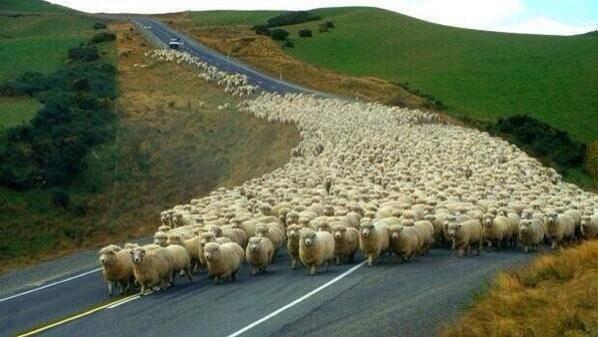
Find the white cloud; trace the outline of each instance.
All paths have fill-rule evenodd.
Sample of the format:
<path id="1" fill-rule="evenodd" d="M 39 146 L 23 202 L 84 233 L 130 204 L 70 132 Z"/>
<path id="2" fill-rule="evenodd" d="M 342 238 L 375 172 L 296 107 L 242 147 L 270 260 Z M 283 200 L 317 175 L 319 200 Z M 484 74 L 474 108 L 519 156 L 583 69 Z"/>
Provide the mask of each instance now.
<path id="1" fill-rule="evenodd" d="M 519 0 L 484 1 L 480 0 L 405 0 L 403 1 L 393 2 L 392 9 L 405 14 L 426 20 L 447 25 L 469 28 L 482 28 L 496 25 L 513 16 L 521 12 L 525 8 Z"/>
<path id="2" fill-rule="evenodd" d="M 551 19 L 542 16 L 538 13 L 530 13 L 526 7 L 523 0 L 304 0 L 300 1 L 260 0 L 249 1 L 245 0 L 196 0 L 77 0 L 49 0 L 53 2 L 87 12 L 130 13 L 159 13 L 189 10 L 234 9 L 242 10 L 261 9 L 295 10 L 343 6 L 370 6 L 383 8 L 436 23 L 467 28 L 523 33 L 569 35 L 591 30 L 592 27 L 576 27 Z"/>
<path id="3" fill-rule="evenodd" d="M 496 30 L 506 32 L 553 35 L 574 35 L 588 32 L 594 29 L 592 26 L 571 26 L 546 17 L 535 17 L 518 23 L 496 27 Z"/>

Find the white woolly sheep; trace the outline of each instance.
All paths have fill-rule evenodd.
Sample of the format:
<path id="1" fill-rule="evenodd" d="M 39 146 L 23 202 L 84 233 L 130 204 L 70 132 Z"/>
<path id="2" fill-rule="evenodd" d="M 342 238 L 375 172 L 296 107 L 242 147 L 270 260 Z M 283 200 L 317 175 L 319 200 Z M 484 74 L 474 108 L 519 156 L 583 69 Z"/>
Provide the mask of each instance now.
<path id="1" fill-rule="evenodd" d="M 122 249 L 115 245 L 110 245 L 103 248 L 99 251 L 99 261 L 103 268 L 102 273 L 104 279 L 107 285 L 109 294 L 113 296 L 113 288 L 115 284 L 120 287 L 121 294 L 127 292 L 132 285 L 134 280 L 133 267 L 130 257 L 130 249 Z"/>
<path id="2" fill-rule="evenodd" d="M 266 237 L 253 237 L 249 239 L 246 249 L 245 254 L 247 262 L 253 266 L 252 275 L 254 275 L 258 272 L 265 272 L 268 264 L 272 262 L 274 251 L 274 247 L 271 241 Z"/>
<path id="3" fill-rule="evenodd" d="M 318 266 L 324 265 L 327 271 L 329 263 L 334 257 L 334 240 L 332 234 L 322 231 L 320 233 L 308 228 L 301 229 L 301 235 L 299 247 L 299 254 L 301 262 L 309 271 L 310 275 L 315 275 Z"/>
<path id="4" fill-rule="evenodd" d="M 348 262 L 353 263 L 355 255 L 359 247 L 359 233 L 357 229 L 340 224 L 335 224 L 331 229 L 334 239 L 334 255 L 336 262 L 336 264 L 340 264 L 342 258 L 347 258 Z"/>
<path id="5" fill-rule="evenodd" d="M 385 223 L 377 221 L 373 223 L 370 221 L 363 221 L 360 225 L 360 248 L 363 254 L 366 258 L 369 266 L 372 266 L 374 262 L 378 257 L 389 249 L 389 243 L 388 228 Z"/>
<path id="6" fill-rule="evenodd" d="M 227 280 L 236 280 L 236 275 L 241 266 L 245 255 L 242 248 L 238 244 L 233 242 L 221 244 L 211 242 L 204 245 L 204 255 L 207 262 L 208 274 L 214 278 L 214 283 L 217 284 L 220 279 Z"/>
<path id="7" fill-rule="evenodd" d="M 168 253 L 166 253 L 166 248 L 159 247 L 149 251 L 142 247 L 138 247 L 129 252 L 131 260 L 133 264 L 133 270 L 136 282 L 141 286 L 140 296 L 145 295 L 146 291 L 157 287 L 163 290 L 170 286 L 172 284 L 173 266 Z"/>

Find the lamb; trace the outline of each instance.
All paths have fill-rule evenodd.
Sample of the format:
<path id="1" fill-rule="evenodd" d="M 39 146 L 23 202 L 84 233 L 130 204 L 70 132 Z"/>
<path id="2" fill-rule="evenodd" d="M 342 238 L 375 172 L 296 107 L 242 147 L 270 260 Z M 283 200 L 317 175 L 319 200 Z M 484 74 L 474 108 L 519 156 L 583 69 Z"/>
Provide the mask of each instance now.
<path id="1" fill-rule="evenodd" d="M 310 275 L 315 275 L 318 266 L 324 265 L 326 270 L 328 269 L 329 261 L 334 258 L 334 240 L 332 234 L 324 231 L 318 232 L 308 228 L 303 228 L 301 232 L 299 252 L 300 260 L 305 267 L 309 269 Z"/>
<path id="2" fill-rule="evenodd" d="M 496 216 L 496 217 L 489 213 L 488 213 L 482 218 L 483 234 L 484 239 L 487 243 L 488 251 L 493 244 L 494 244 L 497 249 L 501 248 L 503 243 L 511 240 L 512 232 L 512 226 L 511 221 L 507 218 L 503 216 Z"/>
<path id="3" fill-rule="evenodd" d="M 588 215 L 584 215 L 581 220 L 581 234 L 583 238 L 589 239 L 598 238 L 598 214 L 596 214 L 592 216 Z"/>
<path id="4" fill-rule="evenodd" d="M 292 224 L 287 226 L 286 234 L 288 238 L 287 243 L 287 250 L 289 255 L 291 259 L 291 269 L 295 269 L 297 261 L 299 260 L 299 250 L 300 232 L 300 228 L 297 224 Z"/>
<path id="5" fill-rule="evenodd" d="M 129 252 L 131 260 L 133 264 L 133 270 L 136 281 L 141 287 L 140 294 L 141 296 L 145 295 L 146 290 L 158 287 L 161 289 L 165 289 L 172 284 L 173 266 L 171 259 L 165 248 L 160 247 L 153 250 L 149 251 L 142 247 L 138 247 Z"/>
<path id="6" fill-rule="evenodd" d="M 188 277 L 189 281 L 192 281 L 191 272 L 191 260 L 185 248 L 179 245 L 170 245 L 165 248 L 170 255 L 174 274 L 178 271 L 183 275 L 184 274 Z"/>
<path id="7" fill-rule="evenodd" d="M 389 249 L 389 243 L 388 228 L 386 224 L 378 221 L 373 223 L 370 221 L 363 221 L 360 225 L 360 248 L 367 259 L 369 267 L 373 265 L 374 260 Z"/>
<path id="8" fill-rule="evenodd" d="M 256 227 L 256 236 L 261 236 L 269 238 L 272 242 L 276 251 L 284 246 L 284 232 L 279 229 L 278 224 L 272 224 L 264 225 L 266 224 L 261 224 Z"/>
<path id="9" fill-rule="evenodd" d="M 348 262 L 353 262 L 355 254 L 359 247 L 359 232 L 355 228 L 346 226 L 341 224 L 337 224 L 332 227 L 332 232 L 334 239 L 334 256 L 336 260 L 336 265 L 340 264 L 342 258 L 348 258 Z"/>
<path id="10" fill-rule="evenodd" d="M 178 245 L 184 247 L 186 250 L 190 259 L 191 264 L 193 273 L 197 272 L 197 271 L 201 264 L 199 253 L 201 244 L 199 237 L 195 236 L 189 239 L 183 239 L 181 235 L 177 234 L 169 234 L 167 241 L 168 245 Z"/>
<path id="11" fill-rule="evenodd" d="M 248 263 L 252 265 L 252 275 L 254 275 L 258 272 L 265 272 L 268 264 L 271 263 L 273 257 L 274 251 L 274 247 L 271 241 L 266 237 L 253 237 L 249 239 L 249 241 L 245 253 L 246 258 Z"/>
<path id="12" fill-rule="evenodd" d="M 394 225 L 389 228 L 390 248 L 393 253 L 395 253 L 398 258 L 405 261 L 413 259 L 421 251 L 425 241 L 422 235 L 423 235 L 422 231 L 414 227 L 398 225 Z"/>
<path id="13" fill-rule="evenodd" d="M 102 274 L 108 288 L 109 295 L 113 295 L 113 286 L 117 284 L 120 288 L 122 294 L 128 291 L 133 284 L 134 280 L 133 267 L 130 257 L 130 249 L 121 249 L 115 245 L 110 245 L 103 248 L 99 251 L 99 260 L 103 269 Z"/>
<path id="14" fill-rule="evenodd" d="M 458 257 L 469 254 L 471 246 L 477 244 L 478 246 L 477 255 L 480 255 L 483 244 L 483 233 L 481 221 L 476 219 L 472 219 L 459 223 L 451 223 L 449 227 L 449 234 L 452 238 L 453 246 L 458 252 Z"/>
<path id="15" fill-rule="evenodd" d="M 433 247 L 434 243 L 434 237 L 435 233 L 433 225 L 430 221 L 425 220 L 421 220 L 414 223 L 414 228 L 420 231 L 422 240 L 421 245 L 421 252 L 426 253 Z"/>
<path id="16" fill-rule="evenodd" d="M 565 214 L 559 214 L 555 212 L 550 212 L 547 216 L 547 233 L 552 242 L 551 247 L 553 250 L 562 244 L 563 241 L 568 240 L 573 240 L 575 236 L 575 219 L 569 215 Z"/>
<path id="17" fill-rule="evenodd" d="M 520 221 L 519 238 L 519 244 L 523 246 L 526 253 L 530 251 L 530 249 L 537 250 L 538 245 L 544 241 L 545 234 L 545 230 L 543 225 L 539 219 L 523 219 Z"/>
<path id="18" fill-rule="evenodd" d="M 217 284 L 220 279 L 229 280 L 227 279 L 236 280 L 236 275 L 240 268 L 245 255 L 241 246 L 233 242 L 221 244 L 211 242 L 204 245 L 204 254 L 207 264 L 209 277 L 210 276 L 214 278 L 214 283 Z"/>

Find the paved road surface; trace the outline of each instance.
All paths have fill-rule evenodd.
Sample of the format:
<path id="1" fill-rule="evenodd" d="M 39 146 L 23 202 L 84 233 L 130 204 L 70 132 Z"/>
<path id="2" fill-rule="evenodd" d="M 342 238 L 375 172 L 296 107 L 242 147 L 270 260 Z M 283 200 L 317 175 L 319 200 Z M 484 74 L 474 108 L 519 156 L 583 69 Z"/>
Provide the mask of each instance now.
<path id="1" fill-rule="evenodd" d="M 439 325 L 456 316 L 463 305 L 469 302 L 472 294 L 476 292 L 501 269 L 508 268 L 529 260 L 531 256 L 515 251 L 484 254 L 480 257 L 456 258 L 449 250 L 437 249 L 414 262 L 398 265 L 389 257 L 373 268 L 365 267 L 360 264 L 335 266 L 313 277 L 307 276 L 305 269 L 289 270 L 287 256 L 283 254 L 266 275 L 249 277 L 249 267 L 243 266 L 238 282 L 213 285 L 204 274 L 196 276 L 192 284 L 180 278 L 173 289 L 141 298 L 133 297 L 122 303 L 99 309 L 89 314 L 89 310 L 117 299 L 108 297 L 96 261 L 96 252 L 83 252 L 51 262 L 0 275 L 0 336 L 11 336 L 83 313 L 81 317 L 42 331 L 40 335 L 57 336 L 236 336 L 414 336 L 431 336 Z M 225 70 L 246 73 L 252 82 L 267 90 L 279 92 L 295 92 L 305 90 L 300 87 L 268 77 L 203 47 L 159 23 L 145 19 L 137 19 L 142 25 L 152 27 L 151 31 L 164 41 L 176 34 L 183 40 L 189 51 Z"/>

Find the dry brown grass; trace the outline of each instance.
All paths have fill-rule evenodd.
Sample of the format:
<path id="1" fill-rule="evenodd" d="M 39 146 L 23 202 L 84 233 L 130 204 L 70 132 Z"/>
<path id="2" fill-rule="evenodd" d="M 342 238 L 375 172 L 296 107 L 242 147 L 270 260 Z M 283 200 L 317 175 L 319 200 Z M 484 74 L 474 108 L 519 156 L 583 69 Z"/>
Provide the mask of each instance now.
<path id="1" fill-rule="evenodd" d="M 594 240 L 562 251 L 556 254 L 549 254 L 541 256 L 528 266 L 513 272 L 501 274 L 487 294 L 483 295 L 465 315 L 455 324 L 442 330 L 440 335 L 444 337 L 504 337 L 508 336 L 521 337 L 598 336 L 598 241 Z"/>
<path id="2" fill-rule="evenodd" d="M 277 78 L 282 74 L 283 78 L 312 89 L 347 97 L 357 97 L 364 100 L 391 103 L 409 107 L 423 107 L 424 103 L 423 99 L 390 82 L 373 77 L 351 77 L 303 62 L 287 54 L 278 44 L 268 37 L 256 35 L 248 26 L 202 27 L 194 26 L 186 16 L 174 14 L 167 16 L 161 16 L 160 18 L 176 28 L 187 33 L 206 45 L 220 52 L 242 60 L 248 64 Z"/>

